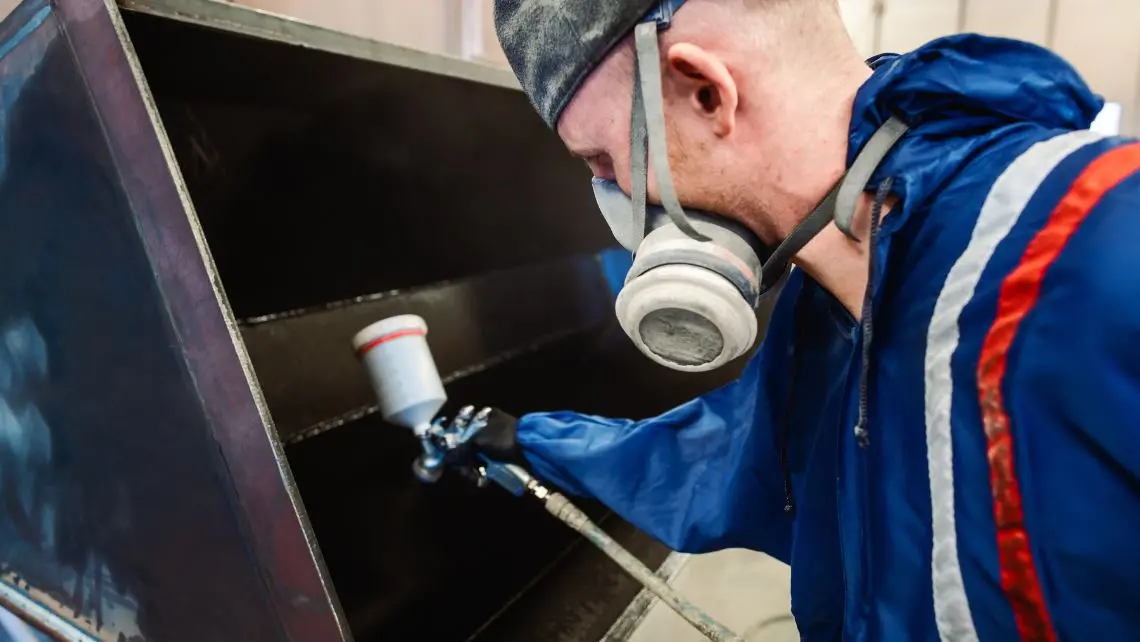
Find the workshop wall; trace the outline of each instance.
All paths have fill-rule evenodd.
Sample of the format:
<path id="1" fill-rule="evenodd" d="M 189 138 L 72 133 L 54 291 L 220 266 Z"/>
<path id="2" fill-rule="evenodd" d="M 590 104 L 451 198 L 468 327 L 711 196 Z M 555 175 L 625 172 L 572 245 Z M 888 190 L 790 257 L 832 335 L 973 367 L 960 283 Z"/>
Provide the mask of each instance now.
<path id="1" fill-rule="evenodd" d="M 937 37 L 966 30 L 1021 39 L 1052 48 L 1074 64 L 1098 92 L 1121 106 L 1120 132 L 1140 136 L 1140 37 L 1140 4 L 1135 0 L 839 0 L 846 22 L 858 47 L 866 55 L 881 51 L 906 51 Z M 503 65 L 506 61 L 495 39 L 492 17 L 493 0 L 231 0 L 241 4 L 294 17 L 312 23 L 405 46 Z M 0 0 L 0 16 L 8 14 L 18 0 Z"/>
<path id="2" fill-rule="evenodd" d="M 1140 136 L 1140 37 L 1140 4 L 1135 0 L 839 0 L 847 25 L 859 49 L 867 55 L 880 51 L 906 51 L 943 35 L 967 31 L 1006 36 L 1039 44 L 1057 51 L 1077 67 L 1093 87 L 1109 101 L 1121 105 L 1121 133 Z M 306 22 L 407 47 L 439 52 L 496 65 L 507 65 L 497 41 L 491 12 L 492 0 L 229 0 L 243 5 L 294 17 Z M 17 0 L 0 0 L 0 18 L 17 6 Z"/>
<path id="3" fill-rule="evenodd" d="M 494 34 L 492 0 L 230 0 L 239 4 L 290 16 L 315 24 L 408 47 L 488 62 L 505 66 L 506 62 Z"/>
<path id="4" fill-rule="evenodd" d="M 968 31 L 1021 39 L 1052 48 L 1074 64 L 1093 87 L 1109 101 L 1121 104 L 1120 133 L 1140 135 L 1140 37 L 1140 4 L 1135 0 L 839 0 L 847 25 L 859 49 L 867 55 L 883 51 L 907 51 L 941 36 Z M 241 3 L 299 17 L 304 20 L 399 44 L 501 64 L 506 63 L 494 37 L 491 0 L 237 0 Z"/>
<path id="5" fill-rule="evenodd" d="M 1140 4 L 1135 0 L 839 0 L 850 31 L 861 51 L 868 55 L 882 51 L 907 51 L 940 36 L 966 31 L 1016 38 L 1050 47 L 1072 62 L 1099 93 L 1122 106 L 1121 133 L 1140 134 L 1140 37 Z M 242 2 L 355 33 L 414 47 L 506 64 L 494 36 L 491 0 L 238 0 Z"/>
<path id="6" fill-rule="evenodd" d="M 856 43 L 864 54 L 886 51 L 906 51 L 937 37 L 965 31 L 1021 39 L 1051 48 L 1075 65 L 1094 89 L 1109 101 L 1121 104 L 1120 132 L 1140 136 L 1140 37 L 1140 4 L 1135 0 L 840 0 L 845 19 Z"/>

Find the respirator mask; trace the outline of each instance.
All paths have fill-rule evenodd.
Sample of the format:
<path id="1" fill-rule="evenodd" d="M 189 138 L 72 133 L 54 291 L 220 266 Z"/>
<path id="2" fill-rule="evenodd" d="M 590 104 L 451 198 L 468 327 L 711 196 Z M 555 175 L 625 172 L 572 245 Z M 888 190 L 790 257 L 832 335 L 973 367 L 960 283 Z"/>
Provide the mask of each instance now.
<path id="1" fill-rule="evenodd" d="M 833 220 L 849 237 L 857 199 L 881 160 L 907 130 L 902 122 L 893 118 L 874 135 L 843 180 L 786 239 L 773 249 L 765 246 L 749 229 L 723 217 L 682 208 L 671 179 L 667 152 L 658 33 L 670 26 L 673 14 L 685 0 L 664 0 L 634 28 L 636 60 L 631 119 L 631 196 L 626 195 L 614 180 L 593 179 L 593 190 L 600 209 L 617 241 L 635 257 L 616 303 L 617 319 L 637 347 L 652 360 L 674 370 L 693 372 L 711 371 L 749 352 L 758 336 L 757 308 L 778 293 L 789 272 L 791 258 Z M 648 167 L 653 167 L 662 206 L 647 205 Z"/>

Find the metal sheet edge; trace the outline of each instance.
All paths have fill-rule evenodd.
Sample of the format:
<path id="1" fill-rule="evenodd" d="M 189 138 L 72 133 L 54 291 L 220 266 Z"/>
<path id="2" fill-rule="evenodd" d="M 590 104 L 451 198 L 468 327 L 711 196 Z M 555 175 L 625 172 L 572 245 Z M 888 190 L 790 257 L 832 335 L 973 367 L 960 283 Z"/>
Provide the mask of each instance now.
<path id="1" fill-rule="evenodd" d="M 118 0 L 118 4 L 125 10 L 158 16 L 278 42 L 416 70 L 516 90 L 520 89 L 518 82 L 509 71 L 488 65 L 443 55 L 426 52 L 336 31 L 275 13 L 215 0 Z"/>
<path id="2" fill-rule="evenodd" d="M 98 638 L 58 615 L 50 608 L 36 600 L 33 595 L 36 591 L 25 592 L 5 581 L 0 580 L 0 607 L 10 608 L 14 614 L 27 619 L 29 623 L 55 638 L 68 642 L 98 642 Z"/>
<path id="3" fill-rule="evenodd" d="M 217 298 L 231 342 L 252 395 L 283 480 L 288 498 L 299 520 L 308 552 L 317 565 L 319 578 L 342 638 L 346 642 L 351 642 L 353 637 L 326 568 L 286 459 L 283 445 L 277 436 L 273 421 L 240 334 L 237 322 L 222 286 L 191 198 L 137 55 L 132 44 L 116 0 L 100 0 L 105 7 L 114 29 L 123 46 L 124 54 L 144 107 L 155 129 L 155 136 L 181 204 L 185 211 L 190 229 L 209 277 L 211 288 Z"/>

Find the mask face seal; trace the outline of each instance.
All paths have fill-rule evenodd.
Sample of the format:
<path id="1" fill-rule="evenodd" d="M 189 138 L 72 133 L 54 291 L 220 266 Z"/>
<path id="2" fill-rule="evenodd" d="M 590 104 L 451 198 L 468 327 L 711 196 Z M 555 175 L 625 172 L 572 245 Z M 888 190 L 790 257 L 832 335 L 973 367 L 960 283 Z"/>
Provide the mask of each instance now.
<path id="1" fill-rule="evenodd" d="M 631 196 L 626 195 L 615 181 L 594 178 L 593 189 L 600 209 L 618 243 L 634 254 L 634 261 L 616 304 L 617 319 L 638 348 L 653 361 L 675 370 L 697 372 L 716 369 L 749 352 L 758 336 L 756 309 L 771 297 L 777 295 L 790 269 L 790 259 L 833 219 L 848 235 L 857 198 L 881 160 L 907 129 L 901 122 L 893 118 L 872 138 L 845 178 L 781 244 L 771 251 L 747 228 L 723 217 L 682 208 L 671 179 L 666 143 L 658 32 L 669 27 L 673 14 L 685 0 L 664 0 L 635 29 L 636 66 L 631 119 Z M 651 165 L 656 177 L 662 206 L 647 205 L 647 176 Z M 837 207 L 847 216 L 836 217 Z"/>

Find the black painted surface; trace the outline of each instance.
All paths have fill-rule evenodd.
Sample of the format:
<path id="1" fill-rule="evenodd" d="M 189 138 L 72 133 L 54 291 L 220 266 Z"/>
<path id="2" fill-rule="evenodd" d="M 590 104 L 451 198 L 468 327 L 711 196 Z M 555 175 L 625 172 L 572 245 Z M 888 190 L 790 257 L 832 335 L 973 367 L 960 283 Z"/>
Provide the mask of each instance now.
<path id="1" fill-rule="evenodd" d="M 351 335 L 372 321 L 410 311 L 429 319 L 429 340 L 445 375 L 490 362 L 493 366 L 450 383 L 448 412 L 465 403 L 496 405 L 516 413 L 567 408 L 617 416 L 649 416 L 706 390 L 731 375 L 691 376 L 664 371 L 637 353 L 615 323 L 608 291 L 592 254 L 614 244 L 589 193 L 588 175 L 539 121 L 519 92 L 128 14 L 128 23 L 232 305 L 241 318 L 312 306 L 310 311 L 243 327 L 243 336 L 283 437 L 373 401 L 366 379 L 350 350 Z M 545 640 L 555 626 L 570 640 L 592 640 L 604 632 L 639 589 L 621 570 L 539 509 L 489 489 L 480 492 L 450 477 L 437 487 L 421 487 L 409 473 L 417 447 L 406 431 L 369 417 L 288 447 L 289 460 L 341 601 L 357 640 L 464 640 L 485 626 L 484 640 Z M 650 564 L 658 564 L 668 551 L 619 520 L 608 518 L 609 527 Z M 378 300 L 321 310 L 323 303 L 400 289 Z"/>
<path id="2" fill-rule="evenodd" d="M 463 640 L 486 626 L 478 640 L 597 640 L 641 588 L 610 561 L 538 507 L 511 497 L 494 487 L 479 491 L 452 475 L 434 488 L 415 483 L 408 468 L 418 448 L 405 429 L 387 425 L 373 415 L 289 447 L 289 458 L 326 559 L 351 624 L 359 640 L 401 640 L 424 634 L 424 639 Z M 644 376 L 642 361 L 615 325 L 598 327 L 449 384 L 449 413 L 467 401 L 494 405 L 515 413 L 566 407 L 614 416 L 640 416 L 659 411 L 665 405 L 701 391 L 708 381 L 683 382 Z M 607 527 L 645 562 L 657 566 L 668 550 L 610 515 Z M 590 507 L 595 518 L 607 517 L 601 506 Z M 429 615 L 445 605 L 447 618 Z M 502 614 L 497 612 L 518 596 L 520 600 Z"/>
<path id="3" fill-rule="evenodd" d="M 281 640 L 281 626 L 267 598 L 227 479 L 200 399 L 194 387 L 136 221 L 145 212 L 135 207 L 115 160 L 76 56 L 62 33 L 68 18 L 38 2 L 26 4 L 0 27 L 0 43 L 16 45 L 0 62 L 3 138 L 0 183 L 0 405 L 0 558 L 5 581 L 17 583 L 63 614 L 114 640 Z"/>
<path id="4" fill-rule="evenodd" d="M 127 14 L 128 26 L 160 108 L 237 316 L 247 317 L 412 286 L 598 250 L 612 243 L 607 228 L 597 213 L 585 165 L 571 158 L 517 91 L 186 25 L 146 15 Z"/>
<path id="5" fill-rule="evenodd" d="M 2 104 L 6 156 L 0 173 L 0 335 L 43 339 L 46 367 L 1 341 L 0 361 L 19 376 L 0 386 L 24 441 L 0 446 L 0 558 L 30 586 L 47 591 L 62 615 L 168 642 L 255 640 L 335 641 L 340 603 L 358 640 L 592 640 L 604 631 L 639 588 L 616 567 L 538 507 L 449 477 L 437 486 L 419 486 L 409 472 L 417 446 L 406 432 L 370 416 L 289 447 L 287 468 L 275 458 L 282 446 L 254 404 L 261 391 L 246 380 L 208 269 L 102 0 L 58 0 L 71 45 L 54 32 L 0 61 L 29 76 L 17 100 L 5 83 Z M 246 326 L 245 343 L 275 420 L 289 434 L 367 401 L 367 382 L 350 357 L 350 336 L 370 320 L 411 311 L 429 318 L 433 348 L 454 377 L 448 411 L 463 403 L 496 405 L 514 413 L 567 408 L 612 416 L 649 416 L 704 391 L 734 375 L 685 376 L 658 368 L 636 352 L 617 326 L 593 254 L 613 243 L 590 196 L 586 170 L 568 157 L 518 92 L 129 13 L 125 19 L 231 305 L 239 318 L 271 314 L 397 289 L 411 291 L 366 303 Z M 649 564 L 657 564 L 668 551 L 597 505 L 591 513 Z M 339 598 L 324 593 L 321 560 L 313 558 L 287 489 L 294 475 Z M 32 0 L 0 29 L 0 43 L 47 3 Z M 81 594 L 61 589 L 76 573 L 88 575 Z"/>
<path id="6" fill-rule="evenodd" d="M 431 348 L 441 375 L 448 381 L 474 369 L 492 368 L 503 359 L 527 351 L 544 349 L 568 335 L 600 326 L 611 313 L 598 261 L 590 255 L 539 263 L 377 297 L 247 325 L 241 332 L 255 363 L 268 402 L 273 411 L 279 433 L 286 442 L 305 436 L 305 428 L 376 403 L 375 395 L 351 346 L 352 335 L 375 321 L 399 314 L 420 314 L 428 324 Z"/>

